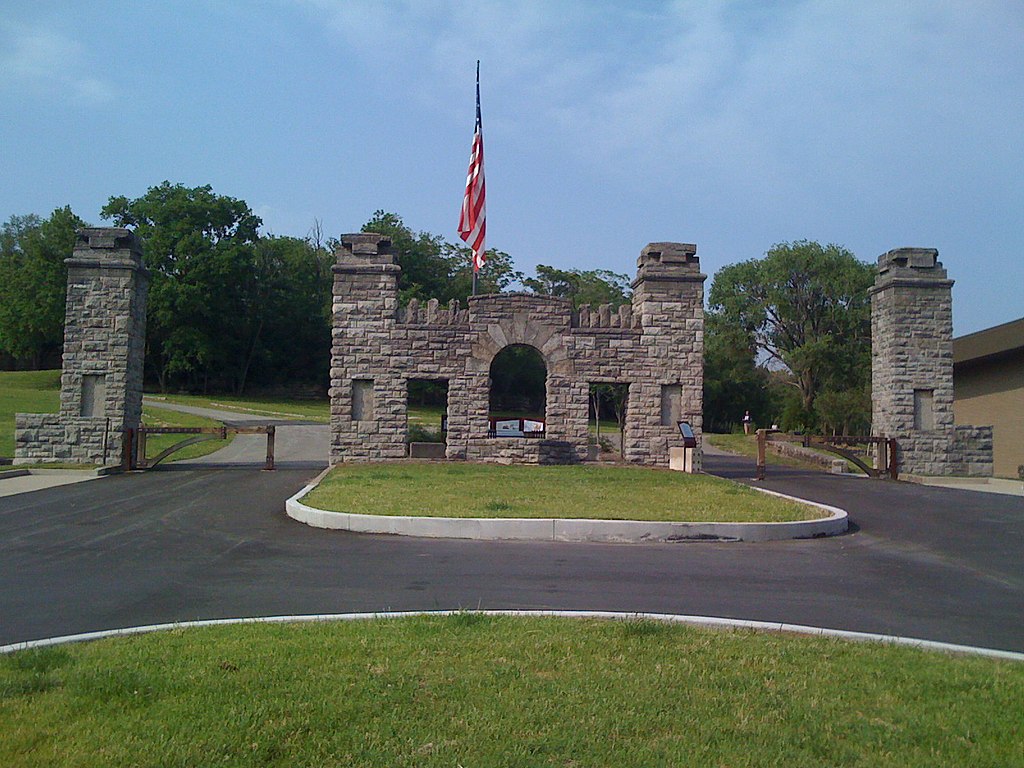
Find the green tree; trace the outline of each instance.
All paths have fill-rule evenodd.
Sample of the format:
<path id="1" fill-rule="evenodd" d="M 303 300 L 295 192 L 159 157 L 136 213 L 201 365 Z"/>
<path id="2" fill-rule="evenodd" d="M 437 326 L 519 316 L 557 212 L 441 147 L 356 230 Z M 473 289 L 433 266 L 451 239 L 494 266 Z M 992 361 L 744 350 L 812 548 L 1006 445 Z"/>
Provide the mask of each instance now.
<path id="1" fill-rule="evenodd" d="M 489 396 L 489 408 L 491 413 L 514 417 L 544 417 L 546 401 L 546 368 L 543 358 L 538 350 L 531 346 L 515 344 L 506 347 L 493 358 L 490 368 L 491 386 Z"/>
<path id="2" fill-rule="evenodd" d="M 145 262 L 151 273 L 147 318 L 147 367 L 164 391 L 171 385 L 206 391 L 226 386 L 239 393 L 244 388 L 260 327 L 258 316 L 261 306 L 255 249 L 261 222 L 244 201 L 214 193 L 209 185 L 191 188 L 165 181 L 139 198 L 112 197 L 100 213 L 118 226 L 132 227 L 144 243 Z"/>
<path id="3" fill-rule="evenodd" d="M 15 366 L 36 369 L 47 366 L 59 366 L 62 344 L 67 272 L 64 260 L 72 255 L 77 230 L 87 224 L 66 206 L 55 210 L 45 221 L 36 215 L 14 216 L 0 228 L 0 350 Z"/>
<path id="4" fill-rule="evenodd" d="M 756 349 L 752 338 L 741 329 L 726 322 L 721 314 L 708 313 L 705 324 L 704 371 L 704 394 L 703 398 L 704 428 L 710 432 L 731 432 L 740 425 L 745 412 L 750 412 L 755 425 L 766 426 L 777 420 L 780 407 L 774 398 L 768 371 L 756 363 Z"/>
<path id="5" fill-rule="evenodd" d="M 508 253 L 493 248 L 487 250 L 485 263 L 477 275 L 477 295 L 504 293 L 512 284 L 521 280 L 522 274 L 514 269 L 512 258 Z M 447 251 L 451 268 L 451 297 L 464 302 L 472 293 L 473 272 L 472 267 L 472 250 L 467 247 L 449 244 Z"/>
<path id="6" fill-rule="evenodd" d="M 820 427 L 820 414 L 815 409 L 815 400 L 822 391 L 854 393 L 866 391 L 870 368 L 870 306 L 867 291 L 873 280 L 874 270 L 841 246 L 806 241 L 774 245 L 764 258 L 728 266 L 717 272 L 709 295 L 711 313 L 720 316 L 723 323 L 751 340 L 756 353 L 790 370 L 800 401 L 789 409 L 789 426 Z M 851 393 L 848 403 L 857 400 Z"/>
<path id="7" fill-rule="evenodd" d="M 416 233 L 406 225 L 398 214 L 377 210 L 363 226 L 361 231 L 378 233 L 390 237 L 393 251 L 397 256 L 397 262 L 402 269 L 399 279 L 399 297 L 401 305 L 413 298 L 424 300 L 435 298 L 443 302 L 449 299 L 451 266 L 444 252 L 445 242 L 443 237 L 425 232 Z"/>
<path id="8" fill-rule="evenodd" d="M 435 298 L 444 304 L 453 299 L 464 301 L 472 294 L 472 279 L 471 252 L 469 248 L 451 243 L 441 236 L 425 232 L 416 233 L 406 225 L 398 214 L 377 210 L 361 228 L 361 232 L 374 232 L 391 237 L 393 251 L 402 270 L 399 279 L 399 302 L 403 305 L 413 298 L 423 301 Z M 486 262 L 478 274 L 477 292 L 481 294 L 502 292 L 519 277 L 508 254 L 496 249 L 488 249 Z"/>
<path id="9" fill-rule="evenodd" d="M 631 286 L 628 276 L 605 270 L 561 270 L 545 265 L 536 265 L 536 277 L 522 279 L 523 285 L 535 293 L 571 299 L 575 308 L 585 303 L 595 307 L 602 304 L 610 304 L 616 307 L 629 302 L 631 298 Z"/>
<path id="10" fill-rule="evenodd" d="M 306 382 L 325 387 L 328 380 L 331 334 L 331 287 L 330 256 L 315 240 L 290 237 L 263 237 L 256 243 L 254 269 L 251 275 L 252 285 L 245 288 L 244 293 L 250 303 L 245 314 L 248 318 L 241 341 L 248 345 L 236 347 L 243 368 L 241 386 L 245 384 L 247 371 L 253 371 L 252 377 L 258 384 L 279 386 L 297 382 Z"/>
<path id="11" fill-rule="evenodd" d="M 822 430 L 832 434 L 848 435 L 853 434 L 866 435 L 870 428 L 870 419 L 871 407 L 870 398 L 867 388 L 860 387 L 843 390 L 826 390 L 820 393 L 815 401 L 815 412 Z"/>

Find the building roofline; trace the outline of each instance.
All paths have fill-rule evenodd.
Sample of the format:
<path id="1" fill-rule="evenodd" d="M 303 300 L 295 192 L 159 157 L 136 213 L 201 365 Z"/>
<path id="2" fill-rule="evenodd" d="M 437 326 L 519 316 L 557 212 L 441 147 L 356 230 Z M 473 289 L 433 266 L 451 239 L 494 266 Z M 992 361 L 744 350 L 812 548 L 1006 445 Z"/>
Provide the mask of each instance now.
<path id="1" fill-rule="evenodd" d="M 1024 317 L 1009 322 L 953 339 L 953 359 L 954 365 L 973 362 L 983 359 L 1002 355 L 1020 349 L 1024 349 Z"/>

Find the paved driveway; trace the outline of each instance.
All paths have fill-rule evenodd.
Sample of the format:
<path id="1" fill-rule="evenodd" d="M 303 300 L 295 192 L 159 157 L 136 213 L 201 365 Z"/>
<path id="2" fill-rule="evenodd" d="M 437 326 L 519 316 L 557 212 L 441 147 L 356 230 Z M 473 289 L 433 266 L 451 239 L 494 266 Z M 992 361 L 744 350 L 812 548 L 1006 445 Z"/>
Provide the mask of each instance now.
<path id="1" fill-rule="evenodd" d="M 765 486 L 847 507 L 858 530 L 834 539 L 761 543 L 596 544 L 471 542 L 363 535 L 310 529 L 285 517 L 282 503 L 318 471 L 311 466 L 266 472 L 245 468 L 173 468 L 0 498 L 0 644 L 57 635 L 167 621 L 260 615 L 455 608 L 536 608 L 666 612 L 790 622 L 1024 651 L 1024 499 L 780 470 L 771 471 Z M 708 470 L 745 479 L 753 472 L 749 461 L 728 457 L 708 457 Z"/>

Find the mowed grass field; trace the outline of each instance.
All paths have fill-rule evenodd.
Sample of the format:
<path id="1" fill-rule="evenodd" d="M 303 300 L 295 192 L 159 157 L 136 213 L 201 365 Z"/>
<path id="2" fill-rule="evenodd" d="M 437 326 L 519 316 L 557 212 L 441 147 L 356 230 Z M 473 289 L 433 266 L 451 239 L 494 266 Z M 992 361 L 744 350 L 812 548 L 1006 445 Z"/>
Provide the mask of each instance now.
<path id="1" fill-rule="evenodd" d="M 14 766 L 523 766 L 637 766 L 725 766 L 1004 767 L 1024 764 L 1020 706 L 1024 698 L 1024 663 L 951 655 L 893 646 L 737 630 L 712 630 L 652 622 L 503 617 L 468 614 L 293 625 L 242 625 L 165 631 L 149 635 L 25 651 L 0 657 L 0 764 Z"/>
<path id="2" fill-rule="evenodd" d="M 58 411 L 60 406 L 59 394 L 61 373 L 58 369 L 48 371 L 34 371 L 0 372 L 0 457 L 12 458 L 14 454 L 15 413 L 48 413 Z"/>
<path id="3" fill-rule="evenodd" d="M 599 465 L 552 466 L 507 466 L 487 464 L 406 462 L 378 464 L 344 464 L 336 466 L 302 502 L 319 509 L 364 514 L 483 518 L 572 518 L 704 522 L 773 522 L 814 519 L 826 516 L 820 509 L 766 495 L 734 482 L 714 477 L 638 467 Z"/>
<path id="4" fill-rule="evenodd" d="M 147 399 L 157 407 L 161 401 L 165 402 L 266 417 L 274 419 L 299 420 L 329 423 L 330 405 L 327 399 L 250 398 L 225 395 L 208 396 L 196 395 L 174 395 L 146 394 Z"/>
<path id="5" fill-rule="evenodd" d="M 740 433 L 726 434 L 704 433 L 703 437 L 710 444 L 722 450 L 752 458 L 756 464 L 757 452 L 757 441 L 756 434 L 746 435 Z M 818 471 L 824 471 L 823 467 L 815 463 L 777 454 L 770 450 L 766 450 L 766 463 L 782 466 L 787 466 Z"/>

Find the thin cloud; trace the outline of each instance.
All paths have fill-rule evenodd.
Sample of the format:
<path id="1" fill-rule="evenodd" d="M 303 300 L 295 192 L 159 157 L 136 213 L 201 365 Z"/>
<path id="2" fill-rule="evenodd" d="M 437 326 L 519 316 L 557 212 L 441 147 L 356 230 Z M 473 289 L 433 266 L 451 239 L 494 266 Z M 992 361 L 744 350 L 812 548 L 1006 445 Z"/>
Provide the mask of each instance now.
<path id="1" fill-rule="evenodd" d="M 118 91 L 114 84 L 95 73 L 82 44 L 58 31 L 40 28 L 31 28 L 7 24 L 0 28 L 0 38 L 3 42 L 0 51 L 0 88 L 47 96 L 58 96 L 89 103 L 100 103 L 112 101 L 117 97 Z"/>
<path id="2" fill-rule="evenodd" d="M 360 53 L 372 76 L 408 85 L 411 92 L 432 94 L 437 105 L 466 88 L 473 58 L 484 59 L 485 90 L 501 94 L 505 115 L 536 137 L 538 129 L 573 135 L 572 148 L 581 162 L 630 174 L 668 168 L 714 174 L 718 182 L 758 179 L 766 185 L 800 161 L 809 178 L 795 179 L 802 185 L 826 174 L 834 181 L 862 178 L 865 162 L 883 171 L 897 158 L 929 167 L 928 152 L 915 141 L 924 120 L 938 125 L 951 141 L 973 121 L 971 130 L 1006 135 L 1008 124 L 1020 125 L 1017 99 L 1000 104 L 998 76 L 1017 87 L 1022 73 L 1017 51 L 1022 19 L 1011 4 L 981 1 L 835 4 L 817 0 L 766 6 L 757 3 L 685 2 L 646 6 L 643 12 L 615 3 L 408 2 L 384 4 L 354 0 L 300 0 L 300 6 L 319 17 L 348 47 Z M 492 99 L 491 125 L 498 114 Z"/>

